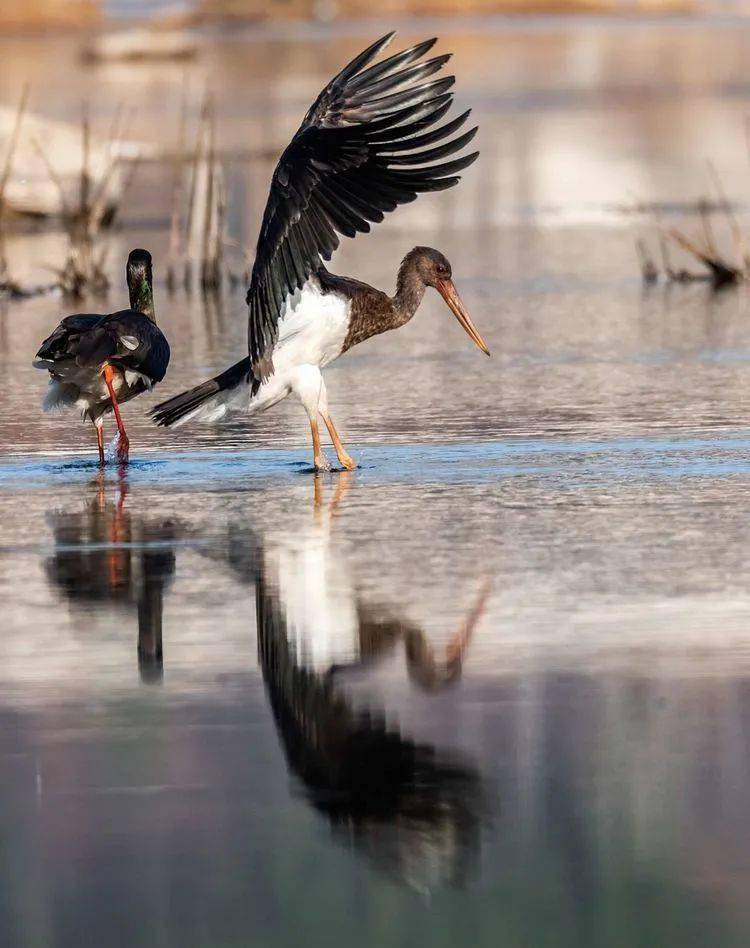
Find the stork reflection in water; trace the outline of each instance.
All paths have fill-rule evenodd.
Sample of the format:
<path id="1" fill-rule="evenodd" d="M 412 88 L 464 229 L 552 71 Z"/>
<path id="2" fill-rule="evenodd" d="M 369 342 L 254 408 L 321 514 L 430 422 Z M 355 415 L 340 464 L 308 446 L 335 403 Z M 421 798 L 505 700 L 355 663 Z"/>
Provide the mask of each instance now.
<path id="1" fill-rule="evenodd" d="M 171 521 L 147 517 L 126 507 L 127 481 L 118 477 L 113 497 L 108 497 L 104 477 L 97 478 L 94 496 L 82 510 L 52 512 L 47 516 L 54 538 L 54 551 L 45 564 L 49 583 L 63 593 L 73 606 L 95 606 L 119 626 L 123 615 L 134 609 L 137 615 L 138 634 L 137 645 L 138 664 L 142 680 L 147 683 L 160 682 L 163 674 L 162 624 L 164 592 L 175 574 L 175 556 L 172 544 L 175 538 L 175 528 Z"/>
<path id="2" fill-rule="evenodd" d="M 335 541 L 333 526 L 351 475 L 343 475 L 329 506 L 324 506 L 320 481 L 317 477 L 314 514 L 304 523 L 295 522 L 289 531 L 273 530 L 261 537 L 235 523 L 230 526 L 225 550 L 236 574 L 255 587 L 259 663 L 279 737 L 289 767 L 310 804 L 329 821 L 335 836 L 393 878 L 426 893 L 441 885 L 462 885 L 471 875 L 478 855 L 482 822 L 487 816 L 482 778 L 473 764 L 459 753 L 407 736 L 376 706 L 358 707 L 345 684 L 350 672 L 361 678 L 380 659 L 402 646 L 409 678 L 419 689 L 433 693 L 457 682 L 474 632 L 483 614 L 490 584 L 483 579 L 462 622 L 444 651 L 434 648 L 424 630 L 387 607 L 363 603 L 349 577 L 347 550 Z"/>

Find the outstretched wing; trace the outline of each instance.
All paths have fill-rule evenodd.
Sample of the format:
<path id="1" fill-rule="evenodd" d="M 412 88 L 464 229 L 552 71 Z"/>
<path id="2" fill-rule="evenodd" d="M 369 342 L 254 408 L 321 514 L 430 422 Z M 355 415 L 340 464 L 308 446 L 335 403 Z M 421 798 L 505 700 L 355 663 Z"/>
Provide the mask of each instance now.
<path id="1" fill-rule="evenodd" d="M 451 135 L 465 123 L 470 111 L 434 129 L 451 106 L 453 76 L 431 79 L 449 60 L 450 54 L 422 60 L 437 40 L 430 39 L 366 68 L 393 38 L 393 32 L 374 43 L 344 68 L 318 96 L 276 167 L 262 223 L 247 301 L 249 309 L 248 346 L 253 372 L 260 380 L 272 372 L 271 351 L 277 338 L 279 317 L 286 297 L 300 287 L 338 247 L 340 234 L 354 238 L 401 204 L 413 201 L 420 192 L 448 189 L 461 180 L 456 174 L 473 163 L 479 152 L 449 161 L 439 161 L 459 151 L 474 137 L 476 127 L 452 139 Z"/>

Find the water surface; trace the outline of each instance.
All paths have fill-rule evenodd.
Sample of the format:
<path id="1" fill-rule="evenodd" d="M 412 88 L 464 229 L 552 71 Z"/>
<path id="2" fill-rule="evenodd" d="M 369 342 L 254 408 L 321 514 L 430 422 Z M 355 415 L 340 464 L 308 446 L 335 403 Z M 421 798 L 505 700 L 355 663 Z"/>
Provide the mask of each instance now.
<path id="1" fill-rule="evenodd" d="M 415 243 L 445 250 L 469 310 L 494 351 L 491 361 L 472 349 L 438 299 L 429 298 L 411 326 L 351 351 L 326 374 L 332 411 L 360 470 L 313 476 L 304 415 L 291 401 L 253 421 L 239 418 L 222 427 L 155 430 L 146 417 L 156 395 L 126 406 L 134 460 L 127 471 L 97 470 L 93 434 L 73 419 L 37 412 L 45 382 L 29 361 L 63 305 L 50 297 L 5 306 L 0 313 L 0 603 L 0 942 L 5 945 L 211 946 L 364 945 L 745 946 L 748 942 L 750 728 L 748 538 L 750 321 L 744 290 L 711 295 L 705 286 L 642 289 L 632 244 L 649 222 L 615 210 L 632 198 L 683 202 L 703 186 L 704 158 L 715 157 L 740 211 L 746 172 L 742 121 L 750 93 L 742 78 L 750 41 L 743 30 L 676 23 L 467 25 L 445 40 L 482 127 L 483 160 L 456 192 L 421 201 L 342 253 L 339 268 L 389 288 L 399 256 Z M 251 244 L 270 166 L 262 151 L 279 145 L 330 68 L 363 40 L 349 29 L 334 35 L 208 38 L 201 63 L 217 70 L 224 143 L 258 153 L 233 163 L 235 228 Z M 245 331 L 241 292 L 206 305 L 157 284 L 157 311 L 173 345 L 173 365 L 160 391 L 167 395 L 226 365 L 242 348 Z M 71 62 L 70 85 L 56 84 L 40 107 L 67 116 L 95 78 L 102 116 L 127 89 L 147 89 L 134 131 L 149 139 L 174 116 L 182 73 L 168 66 L 125 74 L 106 66 L 94 76 Z M 146 245 L 164 261 L 170 168 L 146 167 L 112 243 L 112 309 L 120 304 L 119 263 L 131 246 Z M 4 83 L 27 71 L 31 52 L 41 78 L 71 51 L 67 39 L 8 44 Z M 60 251 L 61 236 L 47 233 L 11 240 L 13 264 L 32 276 Z"/>

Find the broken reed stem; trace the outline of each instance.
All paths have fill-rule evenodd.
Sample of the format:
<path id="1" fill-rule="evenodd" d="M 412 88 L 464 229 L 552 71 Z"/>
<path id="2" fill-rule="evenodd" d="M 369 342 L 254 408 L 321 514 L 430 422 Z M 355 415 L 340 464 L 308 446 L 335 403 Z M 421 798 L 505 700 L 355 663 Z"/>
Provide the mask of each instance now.
<path id="1" fill-rule="evenodd" d="M 225 228 L 227 201 L 227 194 L 224 174 L 222 168 L 217 165 L 217 192 L 216 201 L 217 205 L 215 238 L 216 242 L 215 255 L 220 266 L 223 262 L 223 255 L 225 239 Z"/>
<path id="2" fill-rule="evenodd" d="M 669 247 L 661 217 L 658 210 L 654 209 L 654 218 L 657 229 L 659 248 L 663 270 L 666 275 L 670 280 L 674 279 L 675 275 L 671 262 L 669 251 Z"/>
<path id="3" fill-rule="evenodd" d="M 200 167 L 200 162 L 203 151 L 203 144 L 206 127 L 206 121 L 208 102 L 206 96 L 201 110 L 198 133 L 192 159 L 190 172 L 191 176 L 185 224 L 185 232 L 188 243 L 192 229 L 195 213 L 196 197 Z"/>
<path id="4" fill-rule="evenodd" d="M 217 117 L 213 97 L 208 93 L 204 94 L 201 104 L 194 144 L 186 158 L 187 116 L 187 78 L 183 85 L 180 120 L 178 132 L 179 146 L 173 160 L 172 208 L 171 213 L 167 274 L 167 286 L 171 293 L 176 289 L 178 267 L 182 266 L 182 282 L 187 293 L 199 286 L 203 292 L 215 292 L 220 289 L 224 276 L 224 254 L 227 199 L 222 167 L 217 158 Z"/>
<path id="5" fill-rule="evenodd" d="M 79 203 L 79 214 L 82 226 L 88 229 L 90 225 L 90 194 L 91 188 L 90 165 L 90 124 L 88 106 L 84 103 L 82 109 L 81 134 L 82 146 Z"/>
<path id="6" fill-rule="evenodd" d="M 172 204 L 167 269 L 167 285 L 170 292 L 174 292 L 175 282 L 175 270 L 182 251 L 182 234 L 181 229 L 182 209 L 184 194 L 184 166 L 183 157 L 185 149 L 187 118 L 188 88 L 188 74 L 186 70 L 183 74 L 180 101 L 180 113 L 178 131 L 177 151 L 173 163 Z"/>
<path id="7" fill-rule="evenodd" d="M 203 289 L 216 289 L 220 282 L 218 240 L 219 217 L 220 213 L 217 190 L 218 184 L 218 170 L 215 158 L 215 115 L 213 101 L 210 100 L 207 118 L 207 138 L 206 159 L 207 180 L 205 193 L 204 226 L 202 249 L 201 281 Z"/>
<path id="8" fill-rule="evenodd" d="M 734 244 L 737 264 L 738 269 L 746 272 L 748 267 L 748 261 L 744 237 L 739 222 L 720 180 L 718 172 L 713 162 L 709 160 L 707 164 L 709 176 L 712 180 L 713 184 L 727 217 Z"/>
<path id="9" fill-rule="evenodd" d="M 113 202 L 111 218 L 107 216 L 111 179 L 121 163 L 116 146 L 122 127 L 124 111 L 119 106 L 111 125 L 104 167 L 98 181 L 93 178 L 91 165 L 92 154 L 91 127 L 88 106 L 84 103 L 81 124 L 81 160 L 77 205 L 72 208 L 67 200 L 63 184 L 47 154 L 37 140 L 32 140 L 32 145 L 42 160 L 59 194 L 63 220 L 69 243 L 65 265 L 58 272 L 59 284 L 65 294 L 79 298 L 87 291 L 102 293 L 108 288 L 109 281 L 104 270 L 108 247 L 95 248 L 95 241 L 106 221 L 113 219 L 120 207 L 131 184 L 139 163 L 136 159 L 131 164 L 117 203 Z"/>
<path id="10" fill-rule="evenodd" d="M 49 159 L 45 151 L 37 138 L 33 137 L 31 143 L 33 148 L 44 164 L 47 172 L 53 184 L 57 189 L 61 204 L 61 211 L 64 219 L 68 219 L 71 215 L 70 209 L 62 182 Z"/>
<path id="11" fill-rule="evenodd" d="M 4 226 L 4 222 L 6 207 L 5 194 L 12 170 L 23 121 L 28 101 L 30 87 L 28 83 L 24 83 L 17 109 L 8 147 L 0 177 L 0 291 L 19 292 L 20 288 L 10 277 L 7 259 Z"/>
<path id="12" fill-rule="evenodd" d="M 5 205 L 5 193 L 12 169 L 23 120 L 27 107 L 30 87 L 27 82 L 23 87 L 20 99 L 18 104 L 13 126 L 0 180 L 0 215 L 2 215 Z"/>
<path id="13" fill-rule="evenodd" d="M 120 161 L 118 157 L 113 157 L 101 177 L 90 203 L 90 206 L 84 211 L 90 219 L 90 225 L 93 230 L 98 230 L 106 211 L 107 195 L 110 183 L 115 172 L 120 166 Z"/>
<path id="14" fill-rule="evenodd" d="M 717 257 L 709 255 L 683 234 L 675 229 L 669 230 L 669 236 L 681 247 L 709 268 L 715 286 L 721 286 L 737 282 L 742 275 L 740 271 L 723 262 Z"/>
<path id="15" fill-rule="evenodd" d="M 218 163 L 214 162 L 213 187 L 213 207 L 206 263 L 209 270 L 209 278 L 206 288 L 216 290 L 221 286 L 223 270 L 223 240 L 226 205 L 226 194 L 222 170 Z"/>
<path id="16" fill-rule="evenodd" d="M 645 242 L 641 237 L 636 240 L 636 250 L 639 260 L 643 281 L 645 284 L 652 284 L 657 282 L 659 273 L 657 268 L 647 249 Z"/>
<path id="17" fill-rule="evenodd" d="M 704 238 L 708 255 L 715 258 L 719 256 L 714 237 L 712 225 L 710 217 L 710 209 L 708 199 L 702 197 L 698 203 L 699 213 L 700 213 L 703 230 Z"/>
<path id="18" fill-rule="evenodd" d="M 207 269 L 209 262 L 211 231 L 213 224 L 215 176 L 214 157 L 214 129 L 213 108 L 211 104 L 207 118 L 207 145 L 205 158 L 206 162 L 207 180 L 206 184 L 202 247 L 202 283 L 206 285 Z"/>
<path id="19" fill-rule="evenodd" d="M 112 151 L 117 143 L 121 140 L 123 133 L 123 125 L 124 105 L 121 100 L 117 105 L 112 120 L 107 138 L 109 150 Z"/>
<path id="20" fill-rule="evenodd" d="M 131 187 L 136 174 L 141 164 L 141 157 L 135 157 L 130 163 L 121 188 L 120 205 L 122 204 L 123 200 L 129 191 Z"/>

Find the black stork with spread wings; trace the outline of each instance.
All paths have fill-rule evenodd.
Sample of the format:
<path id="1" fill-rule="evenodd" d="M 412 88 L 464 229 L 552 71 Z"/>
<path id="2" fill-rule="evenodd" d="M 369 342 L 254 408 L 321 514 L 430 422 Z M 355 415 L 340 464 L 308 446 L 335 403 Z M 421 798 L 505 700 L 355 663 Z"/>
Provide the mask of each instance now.
<path id="1" fill-rule="evenodd" d="M 324 265 L 338 247 L 340 234 L 354 238 L 401 204 L 413 201 L 420 193 L 447 189 L 459 183 L 458 173 L 473 163 L 479 152 L 444 161 L 473 140 L 476 127 L 456 136 L 470 111 L 439 125 L 452 103 L 453 77 L 432 78 L 450 58 L 449 54 L 423 59 L 437 40 L 430 39 L 370 66 L 393 37 L 393 32 L 370 46 L 350 63 L 321 92 L 275 168 L 263 218 L 247 301 L 249 310 L 248 355 L 216 377 L 157 406 L 153 413 L 157 424 L 168 426 L 191 418 L 215 422 L 236 406 L 252 413 L 266 409 L 294 392 L 309 416 L 316 470 L 330 470 L 320 443 L 318 416 L 324 420 L 340 462 L 348 470 L 357 466 L 343 446 L 330 415 L 321 369 L 354 345 L 374 335 L 402 326 L 412 318 L 429 286 L 437 289 L 474 343 L 489 356 L 489 350 L 470 319 L 456 291 L 449 262 L 438 250 L 417 246 L 404 257 L 398 272 L 396 292 L 393 297 L 362 282 L 331 274 Z"/>

